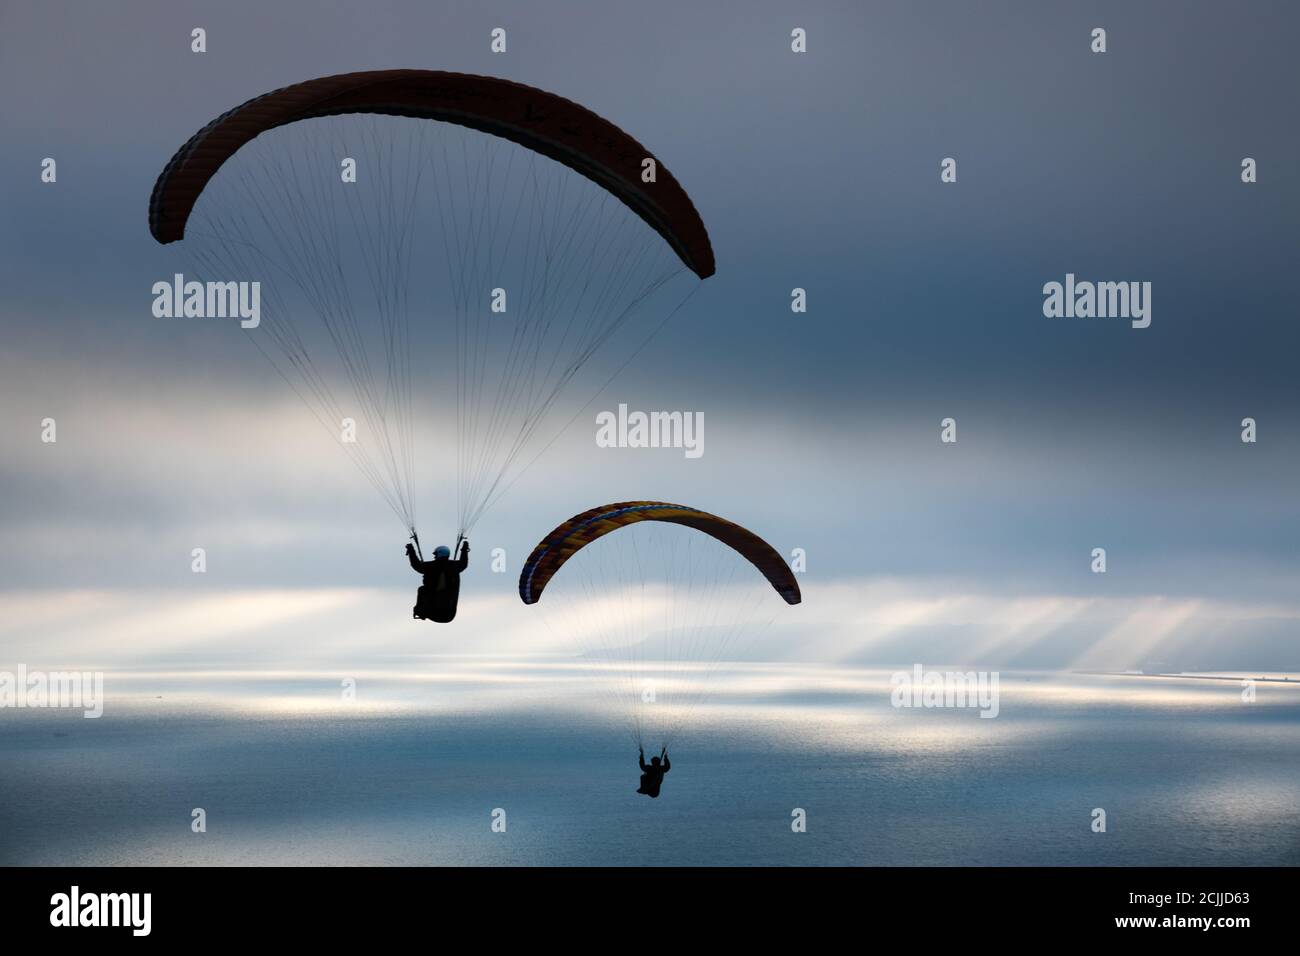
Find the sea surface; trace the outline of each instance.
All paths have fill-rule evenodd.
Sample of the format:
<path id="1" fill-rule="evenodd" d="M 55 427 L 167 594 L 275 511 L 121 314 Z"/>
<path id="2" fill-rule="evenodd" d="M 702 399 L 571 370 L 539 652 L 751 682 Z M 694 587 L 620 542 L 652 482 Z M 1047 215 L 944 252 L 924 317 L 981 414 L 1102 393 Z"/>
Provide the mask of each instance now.
<path id="1" fill-rule="evenodd" d="M 86 720 L 78 710 L 0 709 L 0 863 L 28 865 L 1274 865 L 1300 865 L 1300 684 L 1258 684 L 1255 702 L 1244 701 L 1238 681 L 1003 672 L 996 719 L 969 709 L 891 707 L 890 672 L 782 664 L 727 665 L 716 673 L 708 701 L 683 715 L 660 800 L 639 796 L 636 743 L 605 676 L 582 661 L 414 658 L 386 670 L 355 673 L 133 671 L 106 674 L 104 716 Z M 206 832 L 192 830 L 195 809 L 203 810 Z M 1105 813 L 1105 833 L 1092 829 L 1096 809 Z"/>

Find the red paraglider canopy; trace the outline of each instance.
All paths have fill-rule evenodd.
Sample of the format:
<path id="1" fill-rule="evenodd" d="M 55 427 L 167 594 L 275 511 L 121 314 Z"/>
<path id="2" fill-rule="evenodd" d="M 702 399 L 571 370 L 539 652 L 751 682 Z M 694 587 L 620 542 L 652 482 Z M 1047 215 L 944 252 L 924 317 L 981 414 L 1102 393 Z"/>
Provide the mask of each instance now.
<path id="1" fill-rule="evenodd" d="M 689 269 L 703 279 L 715 273 L 715 262 L 707 231 L 690 198 L 669 171 L 656 161 L 655 182 L 642 182 L 643 161 L 653 155 L 631 136 L 587 109 L 553 94 L 504 79 L 431 70 L 387 70 L 330 76 L 299 83 L 256 97 L 218 117 L 193 136 L 170 160 L 156 182 L 149 206 L 150 231 L 161 244 L 182 239 L 193 205 L 217 170 L 246 143 L 265 131 L 305 119 L 356 113 L 383 114 L 444 121 L 501 137 L 560 162 L 603 187 L 641 217 L 666 240 Z"/>

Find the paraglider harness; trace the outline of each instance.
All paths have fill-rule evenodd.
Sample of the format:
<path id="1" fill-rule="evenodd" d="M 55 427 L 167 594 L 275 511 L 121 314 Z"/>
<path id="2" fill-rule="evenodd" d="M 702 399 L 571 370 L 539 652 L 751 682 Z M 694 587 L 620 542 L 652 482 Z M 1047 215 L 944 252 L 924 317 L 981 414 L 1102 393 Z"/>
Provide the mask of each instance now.
<path id="1" fill-rule="evenodd" d="M 454 581 L 455 587 L 451 602 L 447 601 L 446 591 L 453 590 L 448 585 L 452 583 L 445 578 L 437 585 L 422 584 L 418 590 L 416 603 L 412 610 L 412 618 L 440 623 L 448 623 L 455 618 L 459 587 L 458 579 Z M 413 544 L 415 555 L 422 567 L 426 565 L 417 533 L 412 528 L 410 537 Z M 448 557 L 449 573 L 452 562 L 457 560 L 464 537 L 463 531 L 457 535 L 455 548 Z"/>

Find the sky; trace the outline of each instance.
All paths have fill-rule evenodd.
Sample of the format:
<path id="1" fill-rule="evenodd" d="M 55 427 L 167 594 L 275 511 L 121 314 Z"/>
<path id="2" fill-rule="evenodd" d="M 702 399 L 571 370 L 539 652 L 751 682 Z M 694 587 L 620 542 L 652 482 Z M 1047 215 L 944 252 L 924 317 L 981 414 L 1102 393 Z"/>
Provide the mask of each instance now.
<path id="1" fill-rule="evenodd" d="M 1294 111 L 1296 10 L 1287 4 L 1115 3 L 1079 10 L 1039 3 L 752 3 L 739 19 L 722 4 L 240 3 L 8 3 L 0 8 L 0 335 L 0 481 L 0 664 L 103 666 L 239 659 L 297 663 L 417 649 L 512 654 L 550 647 L 513 593 L 519 560 L 556 523 L 599 502 L 645 498 L 687 502 L 750 526 L 784 553 L 805 550 L 804 602 L 741 656 L 865 665 L 924 662 L 1122 670 L 1158 658 L 1180 669 L 1297 670 L 1299 515 L 1294 492 L 1300 433 L 1292 279 L 1300 190 L 1286 165 L 1300 150 Z M 694 461 L 671 449 L 598 449 L 593 416 L 580 417 L 475 530 L 476 554 L 505 549 L 508 572 L 470 571 L 456 625 L 417 630 L 405 616 L 414 580 L 400 553 L 406 535 L 374 492 L 234 328 L 160 322 L 151 315 L 151 285 L 175 272 L 176 256 L 149 237 L 145 210 L 155 177 L 175 148 L 216 114 L 272 88 L 326 74 L 397 66 L 505 76 L 571 98 L 616 123 L 653 149 L 689 192 L 711 234 L 719 269 L 591 408 L 689 409 L 705 414 L 708 449 Z M 1044 318 L 1041 287 L 1065 277 L 1152 282 L 1152 324 Z M 446 407 L 431 401 L 419 424 L 425 540 L 449 533 Z M 488 32 L 505 26 L 509 52 L 490 53 Z M 939 422 L 957 419 L 958 443 L 940 444 Z M 42 158 L 58 159 L 58 183 L 40 182 Z M 1108 52 L 1090 53 L 1090 30 L 1107 29 Z M 790 52 L 792 28 L 808 30 L 808 53 Z M 207 29 L 208 52 L 190 52 L 192 27 Z M 209 552 L 206 575 L 190 572 L 193 547 Z M 958 160 L 957 183 L 939 182 L 944 157 Z M 44 417 L 58 421 L 58 443 L 39 441 Z M 1258 183 L 1239 181 L 1245 156 L 1258 161 Z M 1242 418 L 1258 421 L 1259 441 L 1240 442 Z M 808 312 L 790 312 L 793 287 L 807 289 Z M 1094 547 L 1107 549 L 1106 574 L 1089 572 Z M 428 355 L 430 388 L 447 371 Z"/>

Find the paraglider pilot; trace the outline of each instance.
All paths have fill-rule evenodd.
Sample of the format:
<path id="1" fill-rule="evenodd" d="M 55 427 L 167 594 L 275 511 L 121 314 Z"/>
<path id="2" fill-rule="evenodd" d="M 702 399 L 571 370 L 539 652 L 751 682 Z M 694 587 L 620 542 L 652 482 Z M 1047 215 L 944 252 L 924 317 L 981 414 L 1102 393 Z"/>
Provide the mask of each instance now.
<path id="1" fill-rule="evenodd" d="M 445 546 L 435 548 L 433 561 L 423 561 L 412 543 L 406 544 L 406 553 L 412 569 L 423 575 L 423 584 L 418 590 L 416 603 L 413 609 L 413 617 L 440 623 L 447 623 L 453 621 L 457 609 L 460 573 L 468 567 L 469 545 L 465 539 L 461 545 L 458 560 L 452 562 L 450 549 Z"/>
<path id="2" fill-rule="evenodd" d="M 672 768 L 666 753 L 666 745 L 661 751 L 660 756 L 652 757 L 650 765 L 646 765 L 643 748 L 639 752 L 639 764 L 642 774 L 640 780 L 640 785 L 636 792 L 654 798 L 658 798 L 664 775 Z"/>

